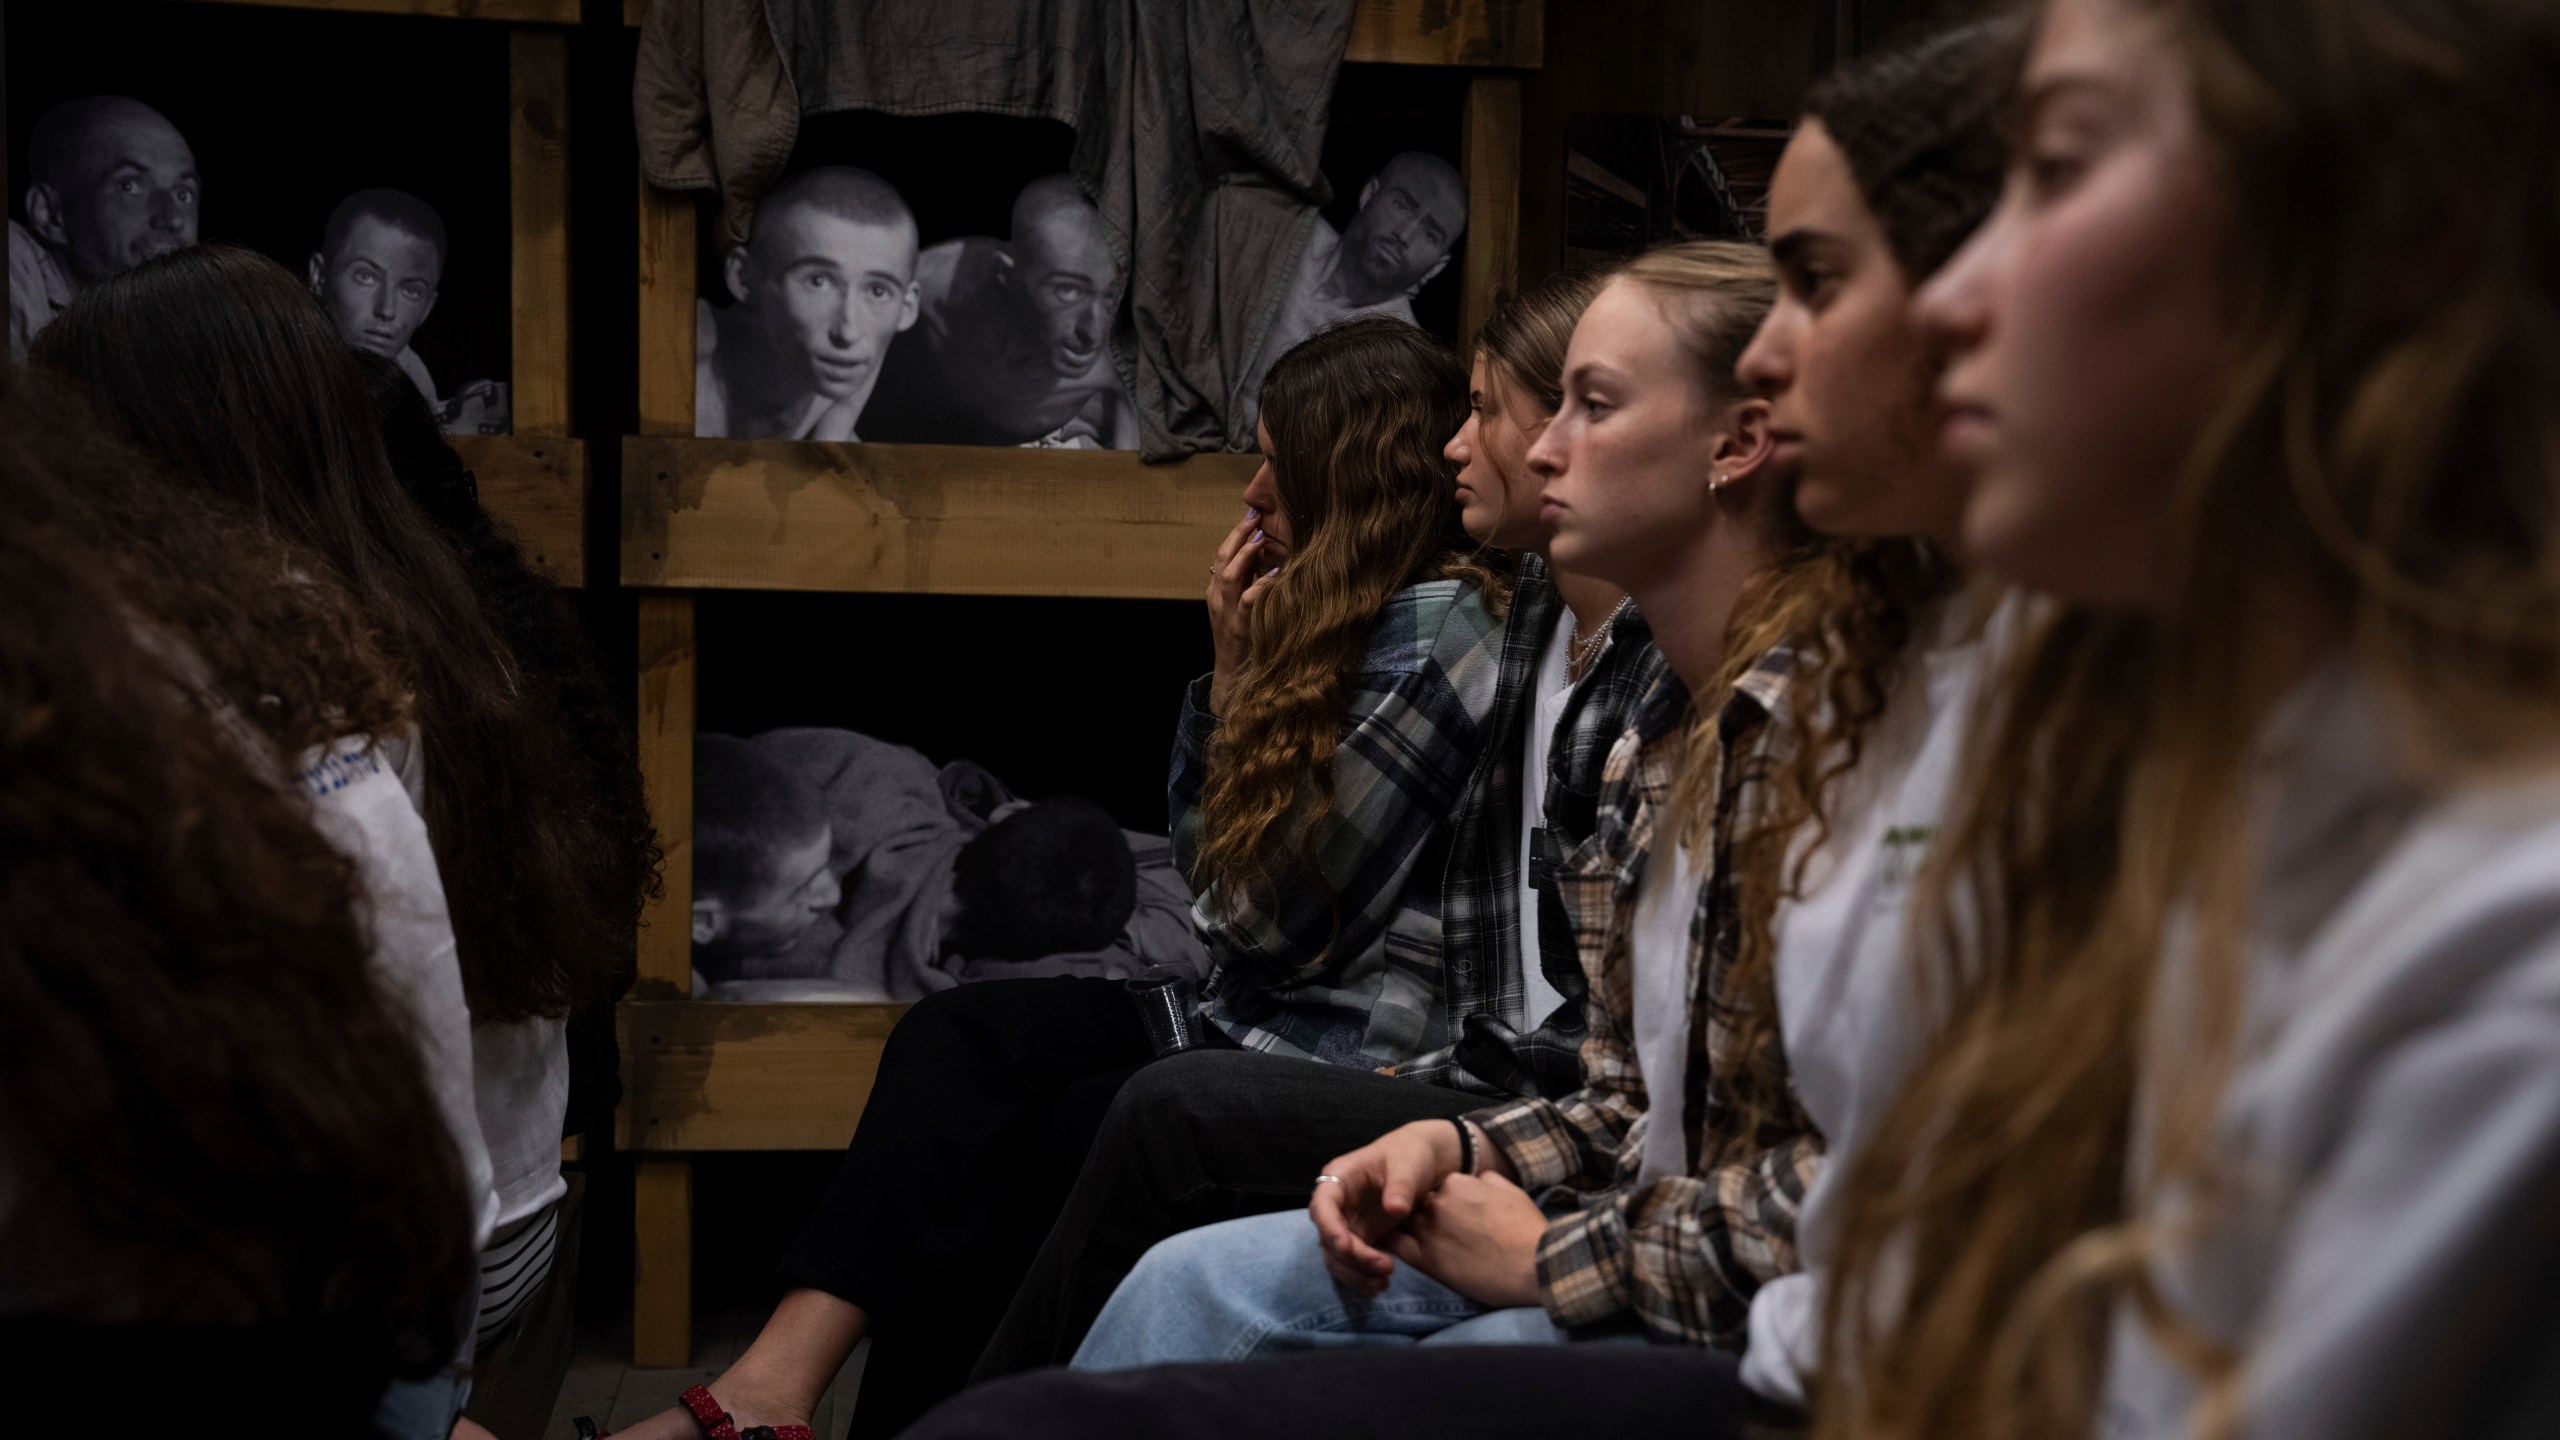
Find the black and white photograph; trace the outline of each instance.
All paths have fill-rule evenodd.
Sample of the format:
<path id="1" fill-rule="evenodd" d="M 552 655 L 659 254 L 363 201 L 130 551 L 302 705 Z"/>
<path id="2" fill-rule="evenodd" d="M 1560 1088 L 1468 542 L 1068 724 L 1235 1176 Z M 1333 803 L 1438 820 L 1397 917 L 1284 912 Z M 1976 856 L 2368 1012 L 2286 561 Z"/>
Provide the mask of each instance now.
<path id="1" fill-rule="evenodd" d="M 847 729 L 783 727 L 747 737 L 705 732 L 695 740 L 692 932 L 696 995 L 710 1000 L 908 1002 L 977 978 L 1071 975 L 1126 978 L 1157 967 L 1198 975 L 1206 958 L 1191 925 L 1191 898 L 1164 837 L 1124 829 L 1102 805 L 1074 795 L 1023 800 L 986 768 L 965 760 L 938 765 L 917 750 Z"/>
<path id="2" fill-rule="evenodd" d="M 1073 134 L 1058 123 L 990 115 L 906 117 L 859 112 L 809 117 L 784 175 L 754 201 L 743 241 L 722 236 L 704 205 L 695 346 L 695 435 L 708 437 L 1129 450 L 1139 447 L 1139 419 L 1113 350 L 1113 327 L 1126 323 L 1126 286 L 1104 216 L 1067 169 Z M 1362 315 L 1385 315 L 1455 337 L 1453 264 L 1462 253 L 1470 196 L 1456 163 L 1455 92 L 1420 94 L 1370 74 L 1346 73 L 1322 164 L 1332 194 L 1268 320 L 1265 340 L 1236 386 L 1248 435 L 1253 397 L 1273 358 L 1317 330 Z M 1204 310 L 1219 277 L 1200 276 Z"/>
<path id="3" fill-rule="evenodd" d="M 36 334 L 82 290 L 151 258 L 204 241 L 246 245 L 301 275 L 349 345 L 396 362 L 451 434 L 505 434 L 511 429 L 510 282 L 506 35 L 492 26 L 407 26 L 397 17 L 226 11 L 200 4 L 107 3 L 12 7 L 8 38 L 10 356 L 23 362 Z M 405 63 L 384 68 L 380 57 L 395 46 Z"/>

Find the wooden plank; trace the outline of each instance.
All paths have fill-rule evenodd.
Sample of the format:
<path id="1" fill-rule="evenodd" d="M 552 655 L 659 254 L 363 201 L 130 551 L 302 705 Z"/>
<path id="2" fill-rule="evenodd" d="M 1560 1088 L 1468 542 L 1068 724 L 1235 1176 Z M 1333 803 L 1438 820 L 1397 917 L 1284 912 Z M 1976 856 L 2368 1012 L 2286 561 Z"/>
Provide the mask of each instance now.
<path id="1" fill-rule="evenodd" d="M 1218 543 L 1239 514 L 1241 492 L 1259 462 L 1252 455 L 1206 455 L 1155 467 L 1126 452 L 625 437 L 623 455 L 622 575 L 631 586 L 1196 599 Z"/>
<path id="2" fill-rule="evenodd" d="M 839 1150 L 848 1143 L 869 1095 L 889 1033 L 907 1006 L 885 1004 L 735 1003 L 686 1000 L 629 1001 L 617 1008 L 627 1094 L 617 1118 L 617 1145 L 643 1153 L 727 1150 Z"/>
<path id="3" fill-rule="evenodd" d="M 643 910 L 634 996 L 644 999 L 676 999 L 690 994 L 691 960 L 690 910 L 691 906 L 692 767 L 696 700 L 696 647 L 694 599 L 685 595 L 642 595 L 638 602 L 638 756 L 653 825 L 663 852 L 663 893 Z"/>
<path id="4" fill-rule="evenodd" d="M 1478 75 L 1470 79 L 1463 120 L 1462 165 L 1469 188 L 1469 214 L 1459 320 L 1462 344 L 1470 344 L 1500 293 L 1516 287 L 1518 272 L 1523 81 L 1513 76 Z"/>
<path id="5" fill-rule="evenodd" d="M 1540 0 L 1359 0 L 1345 60 L 1360 63 L 1536 68 L 1543 62 L 1543 5 Z M 641 26 L 648 0 L 620 0 L 624 25 Z"/>
<path id="6" fill-rule="evenodd" d="M 509 37 L 513 428 L 520 435 L 567 435 L 571 427 L 568 132 L 569 128 L 567 36 L 555 31 L 517 29 Z"/>
<path id="7" fill-rule="evenodd" d="M 539 24 L 575 25 L 580 22 L 580 0 L 203 0 L 203 3 L 228 3 L 280 8 L 469 19 Z"/>
<path id="8" fill-rule="evenodd" d="M 1359 0 L 1345 60 L 1362 63 L 1535 68 L 1543 63 L 1544 6 L 1540 0 Z"/>
<path id="9" fill-rule="evenodd" d="M 640 429 L 643 434 L 691 436 L 694 428 L 694 329 L 696 310 L 696 205 L 690 196 L 657 190 L 642 179 L 639 188 L 639 306 L 637 331 Z"/>
<path id="10" fill-rule="evenodd" d="M 681 1368 L 690 1362 L 691 1324 L 692 1165 L 683 1159 L 644 1158 L 635 1165 L 635 1244 L 633 1330 L 633 1360 L 636 1367 Z"/>
<path id="11" fill-rule="evenodd" d="M 575 587 L 583 582 L 583 524 L 587 470 L 585 442 L 576 438 L 519 434 L 508 436 L 452 436 L 449 440 L 476 477 L 483 506 L 511 534 L 533 568 L 558 584 Z"/>

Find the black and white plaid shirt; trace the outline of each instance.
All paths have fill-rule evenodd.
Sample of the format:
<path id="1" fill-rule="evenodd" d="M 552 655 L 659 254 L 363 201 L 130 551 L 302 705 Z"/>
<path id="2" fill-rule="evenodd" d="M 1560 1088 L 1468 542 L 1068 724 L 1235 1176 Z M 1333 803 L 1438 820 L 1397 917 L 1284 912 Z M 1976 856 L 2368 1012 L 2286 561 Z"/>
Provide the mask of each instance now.
<path id="1" fill-rule="evenodd" d="M 1566 1095 L 1580 1088 L 1587 982 L 1570 923 L 1556 893 L 1556 871 L 1594 830 L 1605 762 L 1640 701 L 1665 669 L 1646 623 L 1631 604 L 1617 615 L 1604 648 L 1569 698 L 1551 737 L 1528 736 L 1537 666 L 1568 614 L 1541 558 L 1524 556 L 1508 617 L 1484 756 L 1452 816 L 1441 912 L 1450 1046 L 1399 1066 L 1398 1075 L 1490 1096 Z M 1542 827 L 1533 837 L 1542 915 L 1522 916 L 1522 786 L 1526 743 L 1549 743 Z M 1525 963 L 1537 963 L 1563 1002 L 1547 1016 L 1525 1015 Z"/>

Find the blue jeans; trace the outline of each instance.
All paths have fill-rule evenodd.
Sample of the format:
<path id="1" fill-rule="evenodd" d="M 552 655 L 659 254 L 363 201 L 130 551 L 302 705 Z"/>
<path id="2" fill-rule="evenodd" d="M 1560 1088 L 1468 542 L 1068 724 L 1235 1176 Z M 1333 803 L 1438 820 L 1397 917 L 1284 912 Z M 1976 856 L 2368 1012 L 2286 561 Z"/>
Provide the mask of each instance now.
<path id="1" fill-rule="evenodd" d="M 1254 1216 L 1190 1230 L 1154 1245 L 1112 1295 L 1071 1363 L 1078 1370 L 1113 1370 L 1172 1363 L 1226 1361 L 1279 1351 L 1360 1345 L 1565 1343 L 1571 1337 L 1537 1307 L 1489 1310 L 1410 1266 L 1399 1262 L 1384 1292 L 1371 1299 L 1343 1291 L 1325 1270 L 1313 1222 L 1304 1210 Z"/>

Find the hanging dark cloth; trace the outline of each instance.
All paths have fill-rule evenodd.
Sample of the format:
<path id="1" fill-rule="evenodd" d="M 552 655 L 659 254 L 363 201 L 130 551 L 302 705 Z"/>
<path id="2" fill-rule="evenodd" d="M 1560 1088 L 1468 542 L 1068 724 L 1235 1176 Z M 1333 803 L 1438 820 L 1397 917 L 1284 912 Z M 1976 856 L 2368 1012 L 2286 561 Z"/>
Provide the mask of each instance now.
<path id="1" fill-rule="evenodd" d="M 1113 360 L 1141 418 L 1141 448 L 1150 459 L 1253 447 L 1238 394 L 1280 307 L 1330 189 L 1318 166 L 1333 87 L 1350 34 L 1355 0 L 653 0 L 642 35 L 634 95 L 643 175 L 665 189 L 719 191 L 726 235 L 742 240 L 755 200 L 787 164 L 800 116 L 859 109 L 913 116 L 975 111 L 1063 121 L 1075 129 L 1072 173 L 1107 222 L 1129 295 L 1113 337 Z"/>

